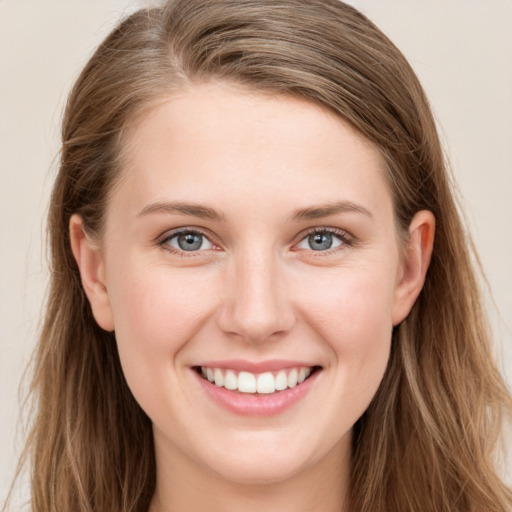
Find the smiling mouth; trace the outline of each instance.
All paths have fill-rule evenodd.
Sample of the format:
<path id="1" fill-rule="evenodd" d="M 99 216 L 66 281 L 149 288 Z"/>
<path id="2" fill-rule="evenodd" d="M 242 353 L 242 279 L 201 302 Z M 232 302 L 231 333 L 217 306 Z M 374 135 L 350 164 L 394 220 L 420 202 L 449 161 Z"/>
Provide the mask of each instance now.
<path id="1" fill-rule="evenodd" d="M 228 369 L 208 367 L 201 366 L 194 368 L 201 377 L 218 387 L 232 391 L 250 394 L 270 394 L 294 388 L 301 384 L 322 368 L 319 366 L 288 368 L 273 372 L 253 373 L 246 371 L 239 371 Z"/>

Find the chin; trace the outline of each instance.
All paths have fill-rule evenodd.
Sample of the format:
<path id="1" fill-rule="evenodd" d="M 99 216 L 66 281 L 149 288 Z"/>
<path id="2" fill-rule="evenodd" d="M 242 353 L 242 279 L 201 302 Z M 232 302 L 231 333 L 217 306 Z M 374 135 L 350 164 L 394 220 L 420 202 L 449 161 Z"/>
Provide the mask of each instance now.
<path id="1" fill-rule="evenodd" d="M 239 484 L 252 485 L 270 485 L 284 482 L 302 474 L 307 474 L 324 459 L 329 458 L 329 453 L 339 455 L 339 450 L 317 443 L 308 443 L 308 439 L 298 437 L 280 436 L 258 435 L 231 443 L 231 450 L 221 446 L 214 453 L 210 452 L 208 460 L 203 462 L 220 477 L 224 480 Z"/>
<path id="2" fill-rule="evenodd" d="M 218 467 L 212 469 L 224 480 L 243 485 L 270 485 L 280 483 L 290 479 L 303 471 L 308 467 L 305 461 L 289 460 L 279 456 L 271 456 L 273 457 L 255 459 L 246 457 L 234 460 L 230 458 L 215 466 Z"/>

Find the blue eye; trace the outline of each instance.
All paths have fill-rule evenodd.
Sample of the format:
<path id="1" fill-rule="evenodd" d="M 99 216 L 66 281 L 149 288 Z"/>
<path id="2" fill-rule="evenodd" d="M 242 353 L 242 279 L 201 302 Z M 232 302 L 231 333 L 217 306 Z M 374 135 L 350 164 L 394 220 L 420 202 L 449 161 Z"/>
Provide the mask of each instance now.
<path id="1" fill-rule="evenodd" d="M 211 249 L 213 248 L 212 242 L 201 233 L 188 230 L 190 231 L 183 231 L 175 234 L 165 239 L 162 243 L 168 245 L 174 249 L 181 251 L 192 252 Z"/>
<path id="2" fill-rule="evenodd" d="M 308 235 L 301 240 L 297 246 L 300 249 L 304 249 L 316 251 L 316 252 L 325 251 L 336 248 L 342 245 L 345 241 L 342 236 L 327 230 L 316 231 Z"/>

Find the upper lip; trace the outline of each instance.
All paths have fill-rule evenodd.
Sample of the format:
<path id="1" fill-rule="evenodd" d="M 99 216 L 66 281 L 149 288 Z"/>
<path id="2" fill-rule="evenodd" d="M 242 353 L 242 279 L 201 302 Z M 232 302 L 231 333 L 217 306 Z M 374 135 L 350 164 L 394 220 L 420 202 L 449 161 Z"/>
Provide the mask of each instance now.
<path id="1" fill-rule="evenodd" d="M 233 360 L 225 360 L 205 361 L 195 366 L 224 369 L 230 369 L 240 371 L 246 371 L 252 373 L 261 373 L 274 371 L 278 371 L 283 369 L 319 366 L 308 362 L 293 360 L 273 359 L 275 360 L 257 361 L 259 362 L 237 359 Z"/>

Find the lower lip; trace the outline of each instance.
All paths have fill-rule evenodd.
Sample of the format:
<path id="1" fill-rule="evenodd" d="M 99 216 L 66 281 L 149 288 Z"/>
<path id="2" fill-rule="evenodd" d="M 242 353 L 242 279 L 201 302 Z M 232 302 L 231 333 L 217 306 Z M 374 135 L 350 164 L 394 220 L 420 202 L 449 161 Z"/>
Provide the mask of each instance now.
<path id="1" fill-rule="evenodd" d="M 256 394 L 242 393 L 235 391 L 230 391 L 223 387 L 218 387 L 202 377 L 194 371 L 195 374 L 205 392 L 220 406 L 235 414 L 246 416 L 270 416 L 277 415 L 290 408 L 304 398 L 322 371 L 317 371 L 304 381 L 293 388 L 268 394 Z"/>

